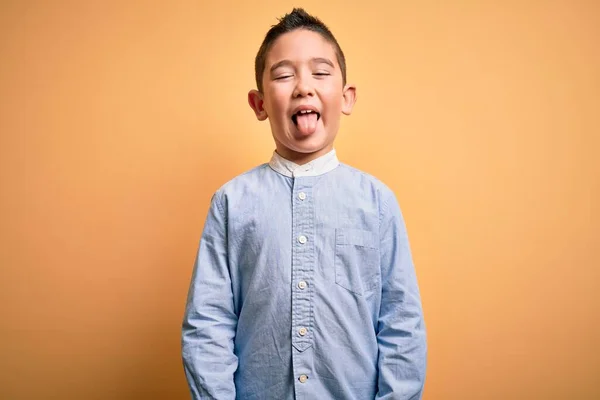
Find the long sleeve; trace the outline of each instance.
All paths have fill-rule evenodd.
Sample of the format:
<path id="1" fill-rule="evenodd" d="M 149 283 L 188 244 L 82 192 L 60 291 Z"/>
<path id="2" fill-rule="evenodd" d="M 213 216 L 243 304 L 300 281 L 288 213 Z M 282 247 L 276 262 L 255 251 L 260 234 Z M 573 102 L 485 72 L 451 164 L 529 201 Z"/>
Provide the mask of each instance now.
<path id="1" fill-rule="evenodd" d="M 234 352 L 234 340 L 237 322 L 237 317 L 234 310 L 232 288 L 228 265 L 227 238 L 227 219 L 219 192 L 212 197 L 209 213 L 206 220 L 195 263 L 182 328 L 182 357 L 187 381 L 194 400 L 215 399 L 222 400 L 235 399 L 236 393 L 234 382 L 234 375 L 239 362 Z"/>
<path id="2" fill-rule="evenodd" d="M 427 351 L 426 336 L 419 290 L 404 222 L 399 206 L 393 193 L 389 193 L 381 208 L 381 218 L 380 231 L 381 253 L 382 293 L 377 333 L 377 340 L 379 349 L 378 366 L 378 391 L 376 399 L 384 400 L 421 400 L 425 377 Z"/>

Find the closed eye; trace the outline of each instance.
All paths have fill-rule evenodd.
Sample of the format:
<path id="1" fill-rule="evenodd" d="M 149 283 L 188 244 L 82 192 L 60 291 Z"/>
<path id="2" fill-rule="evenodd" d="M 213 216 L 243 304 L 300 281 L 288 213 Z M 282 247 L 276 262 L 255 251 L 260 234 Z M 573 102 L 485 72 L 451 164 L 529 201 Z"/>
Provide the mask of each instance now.
<path id="1" fill-rule="evenodd" d="M 314 73 L 313 75 L 318 76 L 328 76 L 331 74 L 327 72 L 316 72 L 318 73 Z"/>
<path id="2" fill-rule="evenodd" d="M 292 77 L 292 75 L 284 75 L 276 77 L 273 79 L 277 80 L 281 80 L 286 79 Z"/>

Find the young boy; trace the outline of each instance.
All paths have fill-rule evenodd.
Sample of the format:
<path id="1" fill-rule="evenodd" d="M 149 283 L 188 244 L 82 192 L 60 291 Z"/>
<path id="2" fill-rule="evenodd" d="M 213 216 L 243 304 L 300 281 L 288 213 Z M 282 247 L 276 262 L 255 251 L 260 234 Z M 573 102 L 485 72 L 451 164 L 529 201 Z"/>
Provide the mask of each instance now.
<path id="1" fill-rule="evenodd" d="M 270 161 L 228 182 L 214 194 L 199 246 L 183 325 L 182 352 L 186 376 L 194 399 L 420 399 L 423 387 L 426 362 L 426 339 L 419 293 L 404 223 L 395 196 L 385 185 L 369 175 L 338 162 L 333 146 L 342 113 L 350 114 L 356 99 L 356 87 L 346 83 L 345 58 L 335 38 L 323 22 L 296 8 L 268 32 L 258 52 L 255 65 L 258 90 L 252 90 L 247 98 L 259 121 L 269 120 L 276 149 Z"/>

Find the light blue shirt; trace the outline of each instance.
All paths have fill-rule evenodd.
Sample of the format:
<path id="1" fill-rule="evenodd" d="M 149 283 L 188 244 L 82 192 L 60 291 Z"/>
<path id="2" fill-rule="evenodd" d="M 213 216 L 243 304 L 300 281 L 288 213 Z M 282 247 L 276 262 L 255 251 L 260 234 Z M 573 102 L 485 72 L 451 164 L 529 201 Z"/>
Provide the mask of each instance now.
<path id="1" fill-rule="evenodd" d="M 272 160 L 231 180 L 214 194 L 204 228 L 193 272 L 182 330 L 182 352 L 185 372 L 193 399 L 279 399 L 316 400 L 375 399 L 416 400 L 421 398 L 425 376 L 427 347 L 420 296 L 403 218 L 393 192 L 374 177 L 339 162 L 334 151 L 300 167 L 274 153 Z"/>

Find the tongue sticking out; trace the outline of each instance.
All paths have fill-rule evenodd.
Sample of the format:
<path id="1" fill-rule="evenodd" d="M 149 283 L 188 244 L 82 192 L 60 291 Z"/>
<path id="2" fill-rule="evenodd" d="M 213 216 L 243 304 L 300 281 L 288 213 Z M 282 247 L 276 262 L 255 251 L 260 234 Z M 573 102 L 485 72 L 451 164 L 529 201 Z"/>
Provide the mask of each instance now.
<path id="1" fill-rule="evenodd" d="M 317 125 L 318 117 L 317 113 L 312 113 L 300 114 L 296 116 L 298 130 L 303 134 L 308 135 L 313 134 L 316 130 Z"/>

